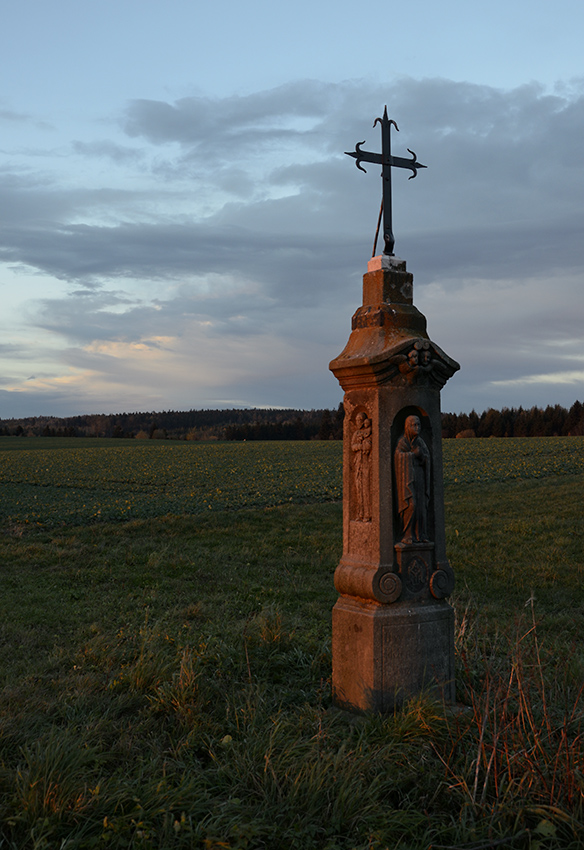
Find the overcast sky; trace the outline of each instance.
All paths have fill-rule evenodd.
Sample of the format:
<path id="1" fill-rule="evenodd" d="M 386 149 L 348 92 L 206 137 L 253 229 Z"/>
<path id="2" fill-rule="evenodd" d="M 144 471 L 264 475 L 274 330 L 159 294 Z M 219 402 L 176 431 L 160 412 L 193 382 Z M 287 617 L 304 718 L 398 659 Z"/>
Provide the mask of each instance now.
<path id="1" fill-rule="evenodd" d="M 536 5 L 530 0 L 371 2 L 361 6 L 344 0 L 299 0 L 291 4 L 227 0 L 100 0 L 99 4 L 62 0 L 4 3 L 0 39 L 3 71 L 0 83 L 0 275 L 2 306 L 0 353 L 0 417 L 216 407 L 334 407 L 343 395 L 327 364 L 346 344 L 352 314 L 361 303 L 361 278 L 371 253 L 381 191 L 378 165 L 361 173 L 344 153 L 365 139 L 365 149 L 380 151 L 380 128 L 371 126 L 385 105 L 401 131 L 393 134 L 393 153 L 404 157 L 410 147 L 428 168 L 408 182 L 409 171 L 396 171 L 393 178 L 395 250 L 414 275 L 414 302 L 427 318 L 430 337 L 463 367 L 442 391 L 442 408 L 453 412 L 584 401 L 584 64 L 583 60 L 584 2 L 571 0 Z"/>

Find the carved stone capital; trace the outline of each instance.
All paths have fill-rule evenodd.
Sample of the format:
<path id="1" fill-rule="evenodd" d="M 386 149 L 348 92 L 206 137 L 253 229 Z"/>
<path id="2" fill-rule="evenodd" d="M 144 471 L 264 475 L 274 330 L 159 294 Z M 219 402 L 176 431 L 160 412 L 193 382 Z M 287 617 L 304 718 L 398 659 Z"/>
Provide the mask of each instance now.
<path id="1" fill-rule="evenodd" d="M 347 346 L 341 355 L 330 363 L 330 368 L 346 391 L 355 388 L 390 384 L 397 387 L 427 387 L 439 391 L 451 376 L 460 368 L 459 364 L 447 355 L 443 350 L 424 335 L 410 335 L 389 341 L 371 335 L 371 330 L 374 325 L 382 332 L 382 326 L 392 309 L 388 304 L 373 308 L 362 308 L 354 315 L 354 322 L 362 323 L 368 330 L 367 338 L 355 338 L 365 331 L 354 330 Z"/>

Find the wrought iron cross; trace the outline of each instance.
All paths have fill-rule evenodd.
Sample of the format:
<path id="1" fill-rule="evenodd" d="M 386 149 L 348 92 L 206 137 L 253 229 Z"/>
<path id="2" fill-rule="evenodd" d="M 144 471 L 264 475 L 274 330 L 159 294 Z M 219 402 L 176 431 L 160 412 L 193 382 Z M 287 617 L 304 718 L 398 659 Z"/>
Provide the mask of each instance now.
<path id="1" fill-rule="evenodd" d="M 400 131 L 395 121 L 388 118 L 387 108 L 385 106 L 383 118 L 376 118 L 373 127 L 380 123 L 382 134 L 382 153 L 378 154 L 360 150 L 365 141 L 356 144 L 355 151 L 344 153 L 355 158 L 357 168 L 365 172 L 360 163 L 364 161 L 382 165 L 382 201 L 380 213 L 383 212 L 383 234 L 385 246 L 383 254 L 393 255 L 395 241 L 392 229 L 391 167 L 409 168 L 413 173 L 409 179 L 416 177 L 418 169 L 427 167 L 417 161 L 416 154 L 408 148 L 408 152 L 412 155 L 412 159 L 392 156 L 391 151 L 391 140 L 390 133 L 392 123 L 397 131 Z M 378 224 L 373 253 L 375 253 L 379 223 Z"/>

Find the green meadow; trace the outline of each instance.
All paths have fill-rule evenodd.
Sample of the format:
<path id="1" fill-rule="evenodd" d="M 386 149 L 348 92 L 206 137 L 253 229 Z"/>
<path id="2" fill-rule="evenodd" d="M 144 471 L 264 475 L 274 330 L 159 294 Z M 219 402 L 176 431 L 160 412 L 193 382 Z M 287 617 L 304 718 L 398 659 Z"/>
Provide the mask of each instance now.
<path id="1" fill-rule="evenodd" d="M 342 498 L 342 443 L 334 441 L 287 442 L 207 443 L 179 441 L 0 437 L 0 521 L 56 527 L 65 524 L 138 519 L 167 515 L 201 514 L 211 510 L 236 510 L 253 507 L 264 508 L 282 504 L 336 501 Z M 584 443 L 581 438 L 559 437 L 444 441 L 445 484 L 484 483 L 514 480 L 527 480 L 584 473 Z"/>
<path id="2" fill-rule="evenodd" d="M 0 848 L 297 848 L 301 850 L 369 850 L 373 848 L 580 848 L 584 846 L 584 634 L 584 437 L 444 441 L 447 549 L 458 580 L 455 595 L 458 706 L 453 711 L 422 697 L 396 716 L 351 717 L 330 705 L 330 613 L 336 598 L 332 577 L 341 552 L 342 447 L 338 442 L 230 443 L 0 438 L 0 539 L 2 570 L 0 612 Z"/>

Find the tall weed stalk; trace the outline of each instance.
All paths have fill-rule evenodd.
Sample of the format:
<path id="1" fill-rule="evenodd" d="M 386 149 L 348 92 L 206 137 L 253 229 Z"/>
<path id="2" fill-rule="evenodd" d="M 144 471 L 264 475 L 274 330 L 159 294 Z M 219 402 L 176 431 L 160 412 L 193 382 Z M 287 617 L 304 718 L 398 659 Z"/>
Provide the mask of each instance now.
<path id="1" fill-rule="evenodd" d="M 505 636 L 499 635 L 487 643 L 477 637 L 466 613 L 460 624 L 458 636 L 462 675 L 463 699 L 471 709 L 455 716 L 450 726 L 450 750 L 442 757 L 449 789 L 462 796 L 464 805 L 474 817 L 494 821 L 504 816 L 510 822 L 530 828 L 549 821 L 554 829 L 567 827 L 574 835 L 582 834 L 584 809 L 584 687 L 564 665 L 559 667 L 552 647 L 547 649 L 540 644 L 532 595 L 529 601 L 530 619 L 519 621 L 512 639 L 505 644 Z"/>

